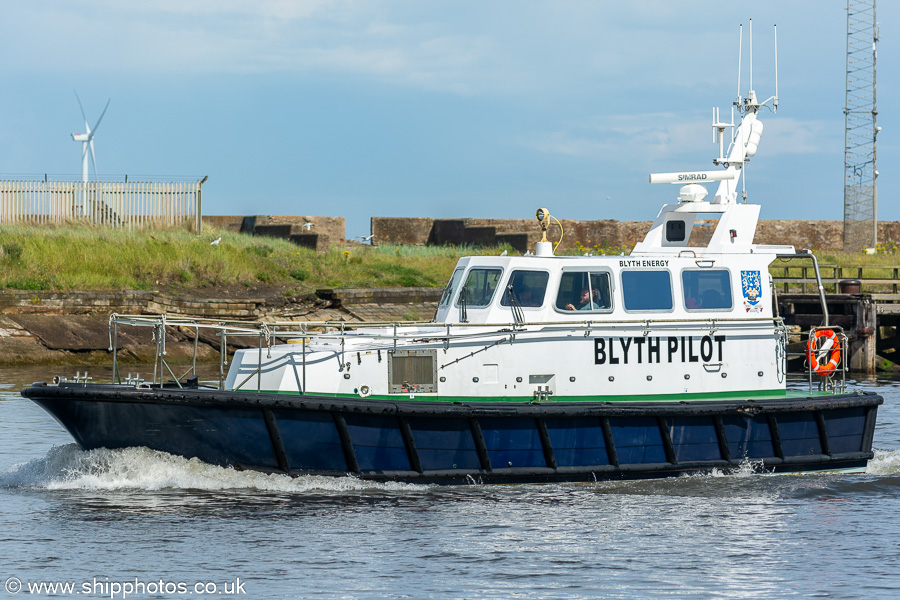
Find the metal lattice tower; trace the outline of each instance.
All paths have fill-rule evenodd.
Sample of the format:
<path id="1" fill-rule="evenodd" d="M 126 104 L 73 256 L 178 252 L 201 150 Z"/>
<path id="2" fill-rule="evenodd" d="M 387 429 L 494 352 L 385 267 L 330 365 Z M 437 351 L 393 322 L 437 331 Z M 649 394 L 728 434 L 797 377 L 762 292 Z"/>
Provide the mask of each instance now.
<path id="1" fill-rule="evenodd" d="M 876 88 L 876 67 L 878 32 L 876 17 L 876 0 L 847 0 L 847 37 L 845 119 L 844 202 L 844 251 L 852 251 L 875 246 L 877 239 L 877 189 L 876 150 L 877 127 Z"/>

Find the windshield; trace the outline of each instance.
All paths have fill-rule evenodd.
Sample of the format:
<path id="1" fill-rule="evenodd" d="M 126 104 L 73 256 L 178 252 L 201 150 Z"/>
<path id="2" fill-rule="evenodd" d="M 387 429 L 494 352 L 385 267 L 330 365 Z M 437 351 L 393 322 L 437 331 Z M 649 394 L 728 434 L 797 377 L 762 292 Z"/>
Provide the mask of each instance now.
<path id="1" fill-rule="evenodd" d="M 502 297 L 501 306 L 507 306 L 518 305 L 524 307 L 540 307 L 543 303 L 549 277 L 548 272 L 517 270 L 512 273 L 507 284 L 506 290 Z"/>
<path id="2" fill-rule="evenodd" d="M 456 269 L 452 275 L 450 281 L 444 289 L 441 299 L 440 298 L 439 306 L 446 306 L 450 304 L 456 292 L 463 273 L 463 269 Z"/>
<path id="3" fill-rule="evenodd" d="M 469 272 L 465 285 L 465 296 L 464 301 L 467 306 L 472 307 L 484 307 L 490 304 L 502 273 L 502 269 L 486 268 L 473 268 Z"/>

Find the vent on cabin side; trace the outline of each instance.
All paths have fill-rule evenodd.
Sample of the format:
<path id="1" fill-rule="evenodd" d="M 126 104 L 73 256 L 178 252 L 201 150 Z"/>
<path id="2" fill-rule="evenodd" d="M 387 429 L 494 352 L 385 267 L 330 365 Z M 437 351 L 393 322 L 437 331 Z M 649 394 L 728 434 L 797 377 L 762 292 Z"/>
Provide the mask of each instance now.
<path id="1" fill-rule="evenodd" d="M 408 393 L 412 392 L 425 393 L 432 393 L 437 391 L 436 381 L 437 377 L 436 350 L 396 350 L 388 355 L 389 393 Z"/>

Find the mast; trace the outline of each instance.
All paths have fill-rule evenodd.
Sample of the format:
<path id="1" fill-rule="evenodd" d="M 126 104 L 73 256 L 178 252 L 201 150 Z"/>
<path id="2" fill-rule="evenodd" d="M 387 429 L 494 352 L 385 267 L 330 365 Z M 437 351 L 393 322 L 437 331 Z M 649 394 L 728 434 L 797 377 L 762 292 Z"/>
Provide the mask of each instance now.
<path id="1" fill-rule="evenodd" d="M 844 192 L 844 251 L 857 251 L 861 249 L 875 247 L 877 242 L 877 188 L 876 147 L 877 135 L 880 129 L 877 125 L 876 84 L 876 67 L 878 32 L 876 17 L 876 0 L 847 0 L 847 37 L 845 115 Z"/>
<path id="2" fill-rule="evenodd" d="M 725 171 L 715 171 L 655 174 L 650 176 L 650 183 L 667 183 L 694 184 L 715 181 L 719 183 L 711 204 L 735 204 L 737 200 L 737 190 L 745 166 L 757 152 L 764 126 L 758 115 L 762 107 L 767 106 L 775 113 L 778 107 L 777 58 L 777 29 L 775 29 L 775 95 L 762 101 L 758 100 L 756 93 L 752 86 L 752 20 L 749 28 L 750 60 L 750 87 L 745 98 L 740 95 L 740 80 L 742 45 L 742 25 L 739 32 L 738 75 L 738 95 L 732 106 L 732 118 L 730 123 L 721 122 L 718 108 L 713 108 L 713 142 L 719 146 L 718 157 L 713 160 L 714 165 L 722 167 Z M 734 131 L 726 155 L 725 148 L 725 130 L 730 128 Z M 735 110 L 740 116 L 740 123 L 735 127 L 734 120 Z M 747 196 L 746 189 L 742 189 L 741 199 L 746 202 Z"/>

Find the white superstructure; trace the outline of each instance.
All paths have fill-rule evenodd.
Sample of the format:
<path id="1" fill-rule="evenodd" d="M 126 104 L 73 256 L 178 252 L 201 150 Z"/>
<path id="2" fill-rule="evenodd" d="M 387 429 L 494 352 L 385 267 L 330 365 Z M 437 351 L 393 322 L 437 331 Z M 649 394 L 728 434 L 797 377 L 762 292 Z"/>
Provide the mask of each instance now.
<path id="1" fill-rule="evenodd" d="M 777 108 L 777 95 L 761 103 L 752 89 L 733 103 L 741 123 L 721 123 L 717 109 L 713 113 L 714 140 L 719 147 L 718 170 L 650 175 L 651 183 L 681 184 L 677 202 L 663 206 L 645 239 L 627 256 L 554 256 L 551 243 L 542 239 L 533 255 L 468 257 L 460 259 L 440 302 L 433 323 L 406 327 L 389 327 L 318 333 L 301 343 L 237 352 L 227 378 L 226 389 L 254 389 L 322 395 L 474 401 L 546 399 L 580 401 L 715 399 L 731 393 L 768 395 L 784 393 L 786 328 L 773 312 L 769 264 L 779 255 L 795 255 L 794 247 L 753 244 L 760 206 L 746 203 L 746 189 L 737 200 L 743 172 L 758 149 L 763 128 L 759 113 L 766 105 Z M 695 242 L 701 225 L 714 227 L 707 243 Z M 708 201 L 705 182 L 719 182 L 714 196 Z M 724 136 L 728 128 L 735 129 L 726 154 Z M 540 209 L 537 216 L 546 232 L 547 209 Z"/>
<path id="2" fill-rule="evenodd" d="M 389 396 L 463 400 L 521 399 L 598 400 L 671 399 L 673 395 L 689 394 L 699 398 L 730 392 L 769 394 L 784 390 L 784 326 L 773 314 L 768 266 L 776 255 L 768 248 L 743 254 L 694 251 L 647 252 L 620 257 L 468 257 L 460 260 L 437 310 L 435 323 L 408 327 L 371 328 L 314 335 L 303 344 L 278 345 L 262 353 L 255 350 L 237 351 L 225 387 L 332 395 Z M 400 356 L 406 364 L 398 375 L 389 364 Z M 262 356 L 262 381 L 255 380 Z"/>

